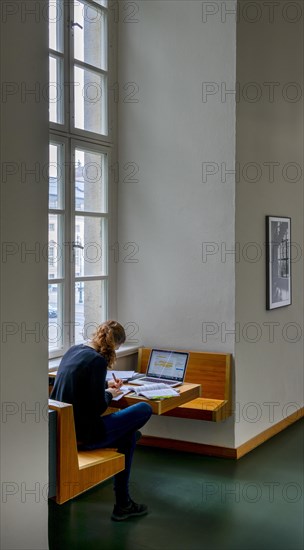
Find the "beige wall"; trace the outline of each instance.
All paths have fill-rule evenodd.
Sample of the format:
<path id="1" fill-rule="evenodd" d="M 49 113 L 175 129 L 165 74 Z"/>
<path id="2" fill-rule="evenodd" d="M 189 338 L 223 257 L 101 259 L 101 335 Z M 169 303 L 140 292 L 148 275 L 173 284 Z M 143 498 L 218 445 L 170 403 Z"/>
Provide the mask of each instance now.
<path id="1" fill-rule="evenodd" d="M 293 12 L 289 3 L 281 2 L 278 8 L 263 2 L 240 4 L 236 31 L 235 2 L 212 3 L 207 14 L 199 2 L 145 2 L 138 2 L 137 22 L 121 21 L 119 29 L 119 58 L 118 74 L 120 87 L 131 82 L 137 85 L 136 102 L 128 103 L 125 98 L 119 104 L 119 160 L 122 176 L 118 192 L 119 205 L 118 230 L 120 244 L 133 242 L 137 247 L 136 262 L 121 261 L 118 265 L 118 313 L 121 320 L 137 327 L 136 337 L 140 345 L 232 352 L 235 356 L 235 417 L 219 425 L 168 418 L 153 418 L 147 428 L 148 434 L 234 447 L 248 440 L 302 405 L 303 397 L 303 186 L 302 175 L 295 181 L 303 167 L 302 100 L 293 101 L 294 95 L 303 91 L 303 13 Z M 301 258 L 293 263 L 293 305 L 270 313 L 265 308 L 265 218 L 267 214 L 292 216 L 292 239 L 300 248 Z M 123 180 L 127 162 L 138 168 L 134 181 Z M 205 178 L 197 170 L 208 161 L 210 171 Z M 202 262 L 202 243 L 210 243 L 209 253 Z M 210 82 L 209 92 L 203 101 L 202 83 Z M 207 335 L 202 333 L 202 323 L 209 323 Z M 235 126 L 237 143 L 235 152 Z"/>
<path id="2" fill-rule="evenodd" d="M 237 80 L 240 85 L 241 94 L 237 101 L 237 161 L 240 167 L 241 176 L 236 185 L 236 240 L 241 248 L 240 260 L 236 265 L 236 321 L 240 335 L 235 347 L 237 417 L 235 427 L 235 445 L 239 445 L 290 414 L 303 405 L 303 96 L 303 18 L 286 2 L 281 2 L 272 22 L 264 3 L 260 2 L 262 18 L 258 21 L 250 23 L 244 16 L 240 18 L 237 30 Z M 294 244 L 292 270 L 292 305 L 266 312 L 265 303 L 265 215 L 291 216 L 291 235 Z M 269 163 L 273 163 L 273 175 Z"/>
<path id="3" fill-rule="evenodd" d="M 48 181 L 42 174 L 42 169 L 48 166 L 48 103 L 44 95 L 48 88 L 47 15 L 47 1 L 43 0 L 39 4 L 36 17 L 27 13 L 33 6 L 33 2 L 19 2 L 3 3 L 1 13 L 1 99 L 0 103 L 1 115 L 0 145 L 1 165 L 1 296 L 0 304 L 1 324 L 1 419 L 1 545 L 2 550 L 43 549 L 48 548 L 47 535 L 48 439 L 48 386 L 47 331 L 47 259 L 40 253 L 47 242 L 47 227 Z M 29 90 L 35 90 L 35 94 L 29 94 Z"/>
<path id="4" fill-rule="evenodd" d="M 210 335 L 203 334 L 203 323 L 234 322 L 234 265 L 226 263 L 215 269 L 214 257 L 202 258 L 202 244 L 208 242 L 234 242 L 234 184 L 221 185 L 220 172 L 212 179 L 203 182 L 202 165 L 208 161 L 224 161 L 233 166 L 235 157 L 235 105 L 216 104 L 212 101 L 203 102 L 202 85 L 204 81 L 225 80 L 231 88 L 235 80 L 235 57 L 236 27 L 233 18 L 224 25 L 214 17 L 206 24 L 202 18 L 202 3 L 195 1 L 144 1 L 136 2 L 138 11 L 132 23 L 125 18 L 120 21 L 118 51 L 118 80 L 122 93 L 118 112 L 119 162 L 121 177 L 118 193 L 118 232 L 122 255 L 118 267 L 118 317 L 123 324 L 134 323 L 138 345 L 219 351 L 224 350 L 233 351 L 234 343 L 221 342 L 219 330 Z M 233 446 L 233 422 L 212 427 L 208 422 L 184 422 L 171 418 L 153 418 L 146 428 L 149 434 Z M 131 90 L 127 83 L 133 83 L 133 102 L 128 101 Z M 122 249 L 126 243 L 134 243 L 134 248 Z M 130 178 L 131 164 L 136 172 Z M 121 13 L 129 13 L 128 8 L 125 12 L 121 1 Z M 136 251 L 132 257 L 127 255 Z"/>

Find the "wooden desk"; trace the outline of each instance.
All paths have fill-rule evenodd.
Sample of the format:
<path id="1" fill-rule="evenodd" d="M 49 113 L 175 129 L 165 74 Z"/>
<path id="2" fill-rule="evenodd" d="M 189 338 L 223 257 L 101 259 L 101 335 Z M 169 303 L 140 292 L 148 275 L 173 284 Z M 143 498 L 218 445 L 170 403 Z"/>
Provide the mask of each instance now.
<path id="1" fill-rule="evenodd" d="M 148 402 L 151 406 L 154 414 L 160 415 L 194 399 L 200 397 L 201 393 L 201 385 L 199 384 L 185 383 L 175 389 L 179 391 L 180 395 L 175 397 L 168 398 L 161 400 L 149 400 L 142 396 L 135 396 L 135 397 L 127 395 L 123 397 L 118 401 L 113 401 L 109 404 L 111 408 L 125 408 L 131 405 L 142 402 Z"/>
<path id="2" fill-rule="evenodd" d="M 199 397 L 166 412 L 166 416 L 220 422 L 231 416 L 233 410 L 232 401 L 232 358 L 231 354 L 225 353 L 215 353 L 190 351 L 185 381 L 187 383 L 192 383 L 201 384 L 203 391 L 203 397 Z M 138 372 L 144 373 L 146 372 L 151 350 L 150 348 L 140 348 L 138 355 Z"/>

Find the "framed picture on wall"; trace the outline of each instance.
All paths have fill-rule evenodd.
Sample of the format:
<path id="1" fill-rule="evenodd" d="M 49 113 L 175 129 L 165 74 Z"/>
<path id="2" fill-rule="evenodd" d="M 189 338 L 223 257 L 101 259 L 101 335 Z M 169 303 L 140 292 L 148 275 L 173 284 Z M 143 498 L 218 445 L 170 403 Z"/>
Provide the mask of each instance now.
<path id="1" fill-rule="evenodd" d="M 291 305 L 291 218 L 287 217 L 271 216 L 266 216 L 266 308 L 269 310 L 286 306 Z"/>

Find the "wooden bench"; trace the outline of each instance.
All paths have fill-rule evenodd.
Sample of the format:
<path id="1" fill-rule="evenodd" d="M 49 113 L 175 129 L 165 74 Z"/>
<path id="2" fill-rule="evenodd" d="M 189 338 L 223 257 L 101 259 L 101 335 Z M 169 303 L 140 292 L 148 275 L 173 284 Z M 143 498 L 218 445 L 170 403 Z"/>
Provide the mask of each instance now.
<path id="1" fill-rule="evenodd" d="M 72 405 L 52 400 L 49 400 L 49 408 L 57 412 L 57 428 L 56 449 L 57 463 L 56 496 L 56 503 L 61 504 L 89 489 L 103 481 L 113 476 L 124 469 L 125 465 L 125 457 L 114 449 L 101 449 L 90 451 L 78 451 L 76 437 L 74 421 L 73 409 Z"/>
<path id="2" fill-rule="evenodd" d="M 184 404 L 165 413 L 165 416 L 169 416 L 218 422 L 223 420 L 232 415 L 231 366 L 231 354 L 221 353 L 214 353 L 190 351 L 186 375 L 185 382 L 201 384 L 202 390 L 202 396 Z M 140 348 L 138 355 L 138 372 L 146 372 L 151 349 L 149 348 Z"/>

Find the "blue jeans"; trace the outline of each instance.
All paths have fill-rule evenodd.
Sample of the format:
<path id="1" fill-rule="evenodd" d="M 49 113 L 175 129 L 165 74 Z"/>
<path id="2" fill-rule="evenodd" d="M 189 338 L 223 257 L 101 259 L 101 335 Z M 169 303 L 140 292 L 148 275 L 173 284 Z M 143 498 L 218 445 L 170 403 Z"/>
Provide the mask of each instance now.
<path id="1" fill-rule="evenodd" d="M 143 402 L 128 407 L 111 414 L 104 416 L 100 419 L 104 429 L 104 437 L 99 441 L 84 447 L 91 450 L 99 448 L 116 447 L 119 452 L 125 455 L 125 469 L 114 476 L 114 488 L 116 496 L 116 501 L 118 505 L 125 506 L 128 502 L 130 498 L 129 493 L 129 480 L 132 462 L 136 441 L 135 433 L 148 421 L 152 413 L 152 407 L 147 403 Z"/>

